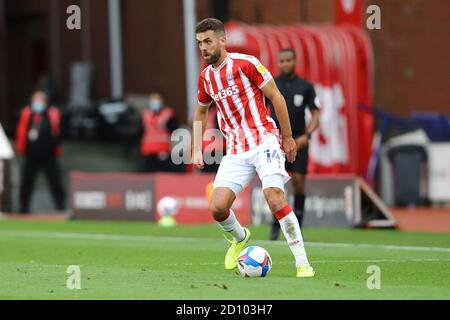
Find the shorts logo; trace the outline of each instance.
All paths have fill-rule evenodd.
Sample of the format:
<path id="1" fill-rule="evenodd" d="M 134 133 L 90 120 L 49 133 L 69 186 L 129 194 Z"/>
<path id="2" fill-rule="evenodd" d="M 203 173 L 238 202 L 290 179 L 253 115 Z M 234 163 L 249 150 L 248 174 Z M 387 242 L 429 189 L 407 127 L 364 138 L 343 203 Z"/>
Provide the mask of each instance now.
<path id="1" fill-rule="evenodd" d="M 277 159 L 279 164 L 281 163 L 281 159 L 279 154 L 277 150 L 270 151 L 272 150 L 269 149 L 265 150 L 265 151 L 267 158 L 267 163 L 271 163 L 272 161 L 272 159 Z"/>
<path id="2" fill-rule="evenodd" d="M 294 104 L 296 107 L 300 107 L 302 105 L 304 98 L 301 94 L 298 94 L 294 95 Z"/>

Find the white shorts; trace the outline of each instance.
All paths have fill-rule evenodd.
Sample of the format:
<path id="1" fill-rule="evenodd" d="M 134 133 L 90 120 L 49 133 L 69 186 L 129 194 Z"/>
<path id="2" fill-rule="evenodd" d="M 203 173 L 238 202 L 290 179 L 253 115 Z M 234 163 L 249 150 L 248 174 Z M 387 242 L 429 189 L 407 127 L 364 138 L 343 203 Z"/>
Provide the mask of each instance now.
<path id="1" fill-rule="evenodd" d="M 263 189 L 274 187 L 284 190 L 285 183 L 289 181 L 290 177 L 285 169 L 285 154 L 281 149 L 279 142 L 275 135 L 270 134 L 260 145 L 253 149 L 243 153 L 237 154 L 228 154 L 224 156 L 220 164 L 214 183 L 214 188 L 223 187 L 231 189 L 236 196 L 241 193 L 257 173 L 262 183 Z"/>

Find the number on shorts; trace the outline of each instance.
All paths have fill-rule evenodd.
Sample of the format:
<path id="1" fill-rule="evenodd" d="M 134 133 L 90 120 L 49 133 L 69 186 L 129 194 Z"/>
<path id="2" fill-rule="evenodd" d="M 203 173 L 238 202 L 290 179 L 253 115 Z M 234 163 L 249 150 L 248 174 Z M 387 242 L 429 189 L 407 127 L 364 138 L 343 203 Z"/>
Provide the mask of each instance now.
<path id="1" fill-rule="evenodd" d="M 270 149 L 269 149 L 265 150 L 265 151 L 267 158 L 267 162 L 270 163 L 271 163 L 271 159 L 276 159 L 280 160 L 280 156 L 277 150 L 273 150 L 272 153 Z"/>

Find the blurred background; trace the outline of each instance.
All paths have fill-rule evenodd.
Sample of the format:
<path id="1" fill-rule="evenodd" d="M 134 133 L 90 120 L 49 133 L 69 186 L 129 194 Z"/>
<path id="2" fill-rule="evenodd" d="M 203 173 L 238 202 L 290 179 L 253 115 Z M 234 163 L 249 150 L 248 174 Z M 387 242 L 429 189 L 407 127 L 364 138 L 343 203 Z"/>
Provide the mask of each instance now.
<path id="1" fill-rule="evenodd" d="M 0 124 L 12 146 L 16 145 L 23 108 L 30 104 L 32 94 L 38 87 L 46 91 L 50 102 L 61 114 L 59 125 L 63 153 L 59 157 L 64 204 L 55 208 L 44 174 L 38 176 L 30 202 L 30 214 L 62 211 L 74 218 L 157 220 L 156 203 L 165 195 L 177 198 L 181 207 L 178 220 L 181 224 L 211 222 L 207 209 L 207 190 L 214 173 L 198 173 L 188 165 L 172 165 L 166 152 L 157 152 L 153 158 L 142 154 L 143 112 L 151 99 L 171 108 L 169 132 L 182 128 L 188 129 L 196 99 L 198 73 L 203 65 L 196 48 L 194 28 L 197 21 L 207 17 L 217 17 L 226 23 L 229 50 L 252 54 L 258 57 L 274 75 L 278 74 L 276 55 L 282 47 L 294 47 L 298 55 L 298 73 L 314 84 L 322 103 L 321 128 L 312 141 L 307 207 L 305 225 L 342 226 L 379 226 L 448 231 L 444 225 L 450 226 L 450 75 L 450 2 L 446 0 L 283 0 L 168 0 L 0 0 Z M 24 167 L 22 157 L 8 149 L 5 139 L 0 138 L 2 165 L 1 211 L 14 215 L 21 211 L 21 183 Z M 260 197 L 260 187 L 255 183 L 237 202 L 237 212 L 246 223 L 264 223 L 269 221 Z M 371 29 L 368 24 L 377 13 L 381 29 Z"/>

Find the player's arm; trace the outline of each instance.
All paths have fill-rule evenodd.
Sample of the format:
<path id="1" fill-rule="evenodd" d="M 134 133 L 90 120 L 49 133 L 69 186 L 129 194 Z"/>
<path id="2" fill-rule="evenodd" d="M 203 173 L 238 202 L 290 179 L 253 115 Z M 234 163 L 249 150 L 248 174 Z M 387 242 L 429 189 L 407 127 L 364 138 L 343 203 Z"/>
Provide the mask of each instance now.
<path id="1" fill-rule="evenodd" d="M 208 111 L 212 101 L 206 90 L 206 84 L 204 78 L 200 75 L 198 85 L 198 102 L 195 111 L 193 120 L 192 155 L 192 160 L 194 167 L 199 169 L 203 169 L 204 165 L 202 148 L 203 136 L 204 131 L 206 128 L 208 117 Z"/>
<path id="2" fill-rule="evenodd" d="M 203 134 L 207 124 L 209 106 L 205 106 L 197 105 L 194 115 L 193 124 L 193 129 L 192 152 L 192 158 L 193 164 L 196 168 L 203 169 L 204 165 L 203 160 L 202 146 L 203 138 Z"/>
<path id="3" fill-rule="evenodd" d="M 295 141 L 292 136 L 292 131 L 290 123 L 288 111 L 285 99 L 280 92 L 273 79 L 271 79 L 261 89 L 265 96 L 271 101 L 280 126 L 282 139 L 283 148 L 286 153 L 287 160 L 290 162 L 294 162 L 296 157 L 297 149 Z"/>

